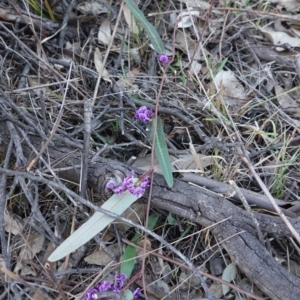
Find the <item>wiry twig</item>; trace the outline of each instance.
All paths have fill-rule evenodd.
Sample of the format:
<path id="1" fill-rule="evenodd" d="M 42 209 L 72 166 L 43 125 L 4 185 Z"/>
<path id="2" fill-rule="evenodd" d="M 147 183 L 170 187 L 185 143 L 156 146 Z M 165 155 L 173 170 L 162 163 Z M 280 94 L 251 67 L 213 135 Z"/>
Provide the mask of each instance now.
<path id="1" fill-rule="evenodd" d="M 67 83 L 64 96 L 62 102 L 60 110 L 57 118 L 55 124 L 54 124 L 49 137 L 41 148 L 39 152 L 36 156 L 29 164 L 26 169 L 29 172 L 46 149 L 53 138 L 61 120 L 63 114 L 65 101 L 66 97 L 66 94 L 68 90 L 69 81 Z M 70 77 L 72 68 L 72 64 L 71 63 L 70 67 L 68 80 L 71 78 Z"/>
<path id="2" fill-rule="evenodd" d="M 83 155 L 81 172 L 80 183 L 80 193 L 81 197 L 85 198 L 86 196 L 87 186 L 87 182 L 89 163 L 90 141 L 91 134 L 92 106 L 90 98 L 85 100 L 84 109 L 84 132 L 83 151 Z"/>
<path id="3" fill-rule="evenodd" d="M 6 196 L 7 174 L 3 173 L 2 173 L 0 184 L 0 236 L 2 253 L 6 268 L 11 271 L 11 265 L 10 258 L 8 250 L 8 245 L 5 234 L 5 221 L 4 216 L 6 208 L 6 200 L 7 202 Z M 11 139 L 9 144 L 8 147 L 5 160 L 4 159 L 3 169 L 7 169 L 9 165 L 10 159 L 12 154 L 13 146 L 13 140 Z"/>
<path id="4" fill-rule="evenodd" d="M 115 219 L 117 219 L 138 229 L 146 233 L 156 239 L 162 244 L 163 244 L 169 249 L 173 252 L 185 262 L 193 271 L 198 279 L 203 283 L 204 280 L 198 269 L 194 265 L 190 260 L 177 249 L 169 243 L 166 240 L 150 230 L 141 225 L 134 222 L 128 219 L 106 210 L 91 203 L 78 195 L 74 192 L 68 189 L 67 187 L 63 186 L 39 176 L 35 176 L 29 173 L 22 172 L 9 170 L 0 168 L 0 174 L 5 174 L 9 176 L 19 176 L 24 177 L 36 182 L 40 182 L 48 185 L 56 189 L 63 191 L 67 194 L 80 202 L 85 205 L 95 210 L 95 211 L 99 211 Z M 207 295 L 211 295 L 211 291 L 207 291 Z M 207 287 L 206 283 L 204 282 L 203 287 Z M 215 299 L 212 295 L 209 299 Z"/>

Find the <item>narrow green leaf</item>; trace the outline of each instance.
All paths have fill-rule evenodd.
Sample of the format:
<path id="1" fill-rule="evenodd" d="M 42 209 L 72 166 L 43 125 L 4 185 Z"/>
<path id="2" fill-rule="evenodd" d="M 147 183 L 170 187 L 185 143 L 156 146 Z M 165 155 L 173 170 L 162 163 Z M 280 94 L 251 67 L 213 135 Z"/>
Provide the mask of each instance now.
<path id="1" fill-rule="evenodd" d="M 125 250 L 123 255 L 122 260 L 120 271 L 120 273 L 121 273 L 125 274 L 129 279 L 130 277 L 134 267 L 136 254 L 136 248 L 130 245 L 128 245 Z M 148 229 L 152 231 L 155 227 L 159 218 L 159 214 L 153 214 L 149 217 L 148 222 Z M 137 232 L 131 240 L 133 243 L 137 243 L 138 240 L 140 236 L 139 232 L 138 234 Z"/>
<path id="2" fill-rule="evenodd" d="M 174 218 L 172 213 L 169 213 L 167 219 L 169 225 L 177 225 L 177 220 Z"/>
<path id="3" fill-rule="evenodd" d="M 160 214 L 153 214 L 149 216 L 148 223 L 148 229 L 152 231 L 155 227 L 157 223 L 160 216 L 158 215 Z"/>
<path id="4" fill-rule="evenodd" d="M 146 19 L 143 13 L 137 6 L 137 5 L 130 0 L 125 0 L 126 3 L 128 7 L 137 20 L 141 22 L 142 25 L 147 33 L 150 40 L 155 50 L 160 54 L 164 54 L 164 45 L 157 31 L 153 25 Z"/>
<path id="5" fill-rule="evenodd" d="M 136 249 L 134 246 L 128 245 L 125 250 L 122 259 L 122 261 L 120 269 L 120 273 L 124 274 L 128 277 L 126 278 L 130 278 L 132 272 L 134 267 L 136 254 Z"/>
<path id="6" fill-rule="evenodd" d="M 86 243 L 96 235 L 108 225 L 116 219 L 100 212 L 95 212 L 91 218 L 77 229 L 74 233 L 70 236 L 49 256 L 48 261 L 53 262 L 58 260 L 64 257 Z M 119 215 L 123 213 L 126 209 L 138 199 L 143 195 L 138 197 L 133 195 L 127 190 L 119 196 L 115 194 L 110 198 L 101 206 L 102 208 L 117 214 Z M 133 181 L 135 183 L 139 180 L 135 178 Z"/>
<path id="7" fill-rule="evenodd" d="M 164 177 L 169 187 L 173 187 L 173 178 L 171 165 L 171 161 L 169 156 L 168 149 L 165 140 L 162 121 L 158 116 L 157 121 L 157 130 L 154 149 L 155 149 L 155 153 L 161 168 Z M 153 140 L 154 132 L 154 120 L 152 123 L 151 138 L 151 140 Z"/>

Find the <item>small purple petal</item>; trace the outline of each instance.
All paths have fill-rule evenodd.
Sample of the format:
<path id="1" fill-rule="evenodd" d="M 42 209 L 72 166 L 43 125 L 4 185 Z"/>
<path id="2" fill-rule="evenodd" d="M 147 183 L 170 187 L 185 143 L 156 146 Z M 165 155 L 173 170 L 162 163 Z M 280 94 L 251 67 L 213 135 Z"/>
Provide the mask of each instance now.
<path id="1" fill-rule="evenodd" d="M 149 176 L 147 176 L 140 185 L 140 187 L 144 189 L 150 185 L 150 180 Z"/>
<path id="2" fill-rule="evenodd" d="M 112 189 L 116 188 L 115 183 L 111 181 L 110 181 L 106 184 L 106 188 L 109 189 L 114 190 Z"/>
<path id="3" fill-rule="evenodd" d="M 113 284 L 112 288 L 111 288 L 114 293 L 119 294 L 120 294 L 121 291 L 120 288 L 114 285 Z"/>
<path id="4" fill-rule="evenodd" d="M 160 54 L 158 57 L 159 61 L 163 64 L 166 65 L 167 64 L 169 60 L 168 56 L 164 54 Z"/>
<path id="5" fill-rule="evenodd" d="M 133 292 L 133 296 L 136 300 L 136 298 L 140 298 L 141 296 L 141 289 L 139 288 L 135 288 L 137 289 Z"/>
<path id="6" fill-rule="evenodd" d="M 131 176 L 129 177 L 130 176 L 126 177 L 125 178 L 123 181 L 122 185 L 125 185 L 123 186 L 127 188 L 133 185 L 132 177 Z"/>
<path id="7" fill-rule="evenodd" d="M 129 189 L 130 193 L 133 195 L 138 197 L 139 196 L 144 194 L 145 191 L 146 190 L 140 187 L 136 187 L 138 188 L 133 188 Z"/>
<path id="8" fill-rule="evenodd" d="M 97 288 L 99 292 L 104 292 L 110 290 L 112 286 L 112 283 L 107 281 L 104 281 L 95 288 Z"/>
<path id="9" fill-rule="evenodd" d="M 91 288 L 86 292 L 85 296 L 85 300 L 89 300 L 93 299 L 93 294 L 98 292 L 99 291 L 95 288 Z"/>
<path id="10" fill-rule="evenodd" d="M 147 108 L 146 106 L 141 106 L 136 112 L 134 117 L 142 122 L 146 124 L 147 123 L 153 118 L 154 114 L 152 110 Z"/>
<path id="11" fill-rule="evenodd" d="M 120 274 L 115 276 L 115 284 L 114 286 L 117 290 L 122 288 L 124 284 L 124 282 L 127 278 L 125 274 L 121 273 Z"/>
<path id="12" fill-rule="evenodd" d="M 115 194 L 119 195 L 123 193 L 125 190 L 126 189 L 123 185 L 122 183 L 122 185 L 118 187 L 113 190 Z"/>

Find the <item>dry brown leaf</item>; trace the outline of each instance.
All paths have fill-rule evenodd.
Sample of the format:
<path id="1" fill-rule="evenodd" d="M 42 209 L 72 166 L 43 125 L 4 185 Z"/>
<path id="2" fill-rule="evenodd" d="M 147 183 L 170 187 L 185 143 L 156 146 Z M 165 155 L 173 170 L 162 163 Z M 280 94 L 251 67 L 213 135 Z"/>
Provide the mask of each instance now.
<path id="1" fill-rule="evenodd" d="M 11 217 L 5 210 L 4 212 L 5 230 L 6 232 L 11 233 L 14 235 L 15 235 L 19 234 L 22 230 L 23 227 L 21 223 L 16 220 L 12 218 Z"/>
<path id="2" fill-rule="evenodd" d="M 65 50 L 66 49 L 75 53 L 80 53 L 81 49 L 81 43 L 79 42 L 72 42 L 71 44 L 68 40 L 65 46 Z"/>
<path id="3" fill-rule="evenodd" d="M 202 63 L 201 65 L 198 61 L 194 60 L 193 59 L 191 66 L 191 71 L 197 76 L 199 73 L 202 67 Z"/>
<path id="4" fill-rule="evenodd" d="M 189 7 L 197 7 L 203 9 L 209 9 L 211 4 L 210 5 L 209 1 L 199 0 L 178 0 L 183 3 L 184 3 Z"/>
<path id="5" fill-rule="evenodd" d="M 122 87 L 128 89 L 132 86 L 135 80 L 136 75 L 139 74 L 140 70 L 140 66 L 130 71 L 126 74 L 126 78 L 121 78 L 115 83 L 120 87 Z"/>
<path id="6" fill-rule="evenodd" d="M 133 222 L 141 224 L 143 223 L 145 216 L 146 208 L 146 204 L 144 203 L 134 203 L 127 209 L 122 213 L 122 217 L 123 217 L 132 221 Z M 121 232 L 125 232 L 126 231 L 131 227 L 129 224 L 121 222 L 117 220 L 116 219 L 115 223 L 117 227 Z"/>
<path id="7" fill-rule="evenodd" d="M 111 23 L 107 20 L 105 20 L 101 25 L 99 28 L 98 35 L 98 43 L 104 44 L 105 45 L 109 45 L 112 39 L 110 24 Z"/>
<path id="8" fill-rule="evenodd" d="M 136 20 L 130 10 L 127 6 L 128 5 L 124 5 L 123 8 L 123 12 L 125 19 L 126 22 L 129 27 L 130 31 L 131 32 L 135 34 L 139 34 L 139 27 L 137 25 Z"/>
<path id="9" fill-rule="evenodd" d="M 145 156 L 137 158 L 133 164 L 133 167 L 146 171 L 149 170 L 149 169 L 151 165 L 151 155 L 145 155 Z M 154 159 L 154 172 L 157 173 L 162 174 L 162 172 L 158 161 L 156 157 Z M 171 161 L 176 160 L 176 158 L 170 155 Z M 172 165 L 172 170 L 174 171 L 176 170 Z"/>
<path id="10" fill-rule="evenodd" d="M 44 242 L 45 238 L 43 235 L 39 234 L 33 234 L 26 239 L 26 244 L 22 246 L 21 250 L 19 253 L 18 260 L 16 265 L 14 269 L 14 273 L 18 273 L 21 269 L 21 275 L 31 275 L 36 276 L 36 271 L 30 266 L 23 264 L 23 261 L 31 261 L 37 253 L 39 253 L 43 247 Z"/>
<path id="11" fill-rule="evenodd" d="M 200 15 L 200 11 L 198 10 L 189 10 L 186 12 L 182 12 L 178 15 L 177 20 L 178 21 L 180 21 L 177 24 L 178 28 L 187 28 L 193 26 L 194 22 L 193 16 L 194 17 L 196 17 Z"/>
<path id="12" fill-rule="evenodd" d="M 270 0 L 271 3 L 273 3 L 277 4 L 277 8 L 284 8 L 288 11 L 292 12 L 293 11 L 298 11 L 300 7 L 300 5 L 299 1 L 295 0 Z"/>
<path id="13" fill-rule="evenodd" d="M 89 255 L 84 258 L 84 261 L 88 263 L 89 264 L 93 264 L 97 265 L 104 266 L 108 265 L 113 259 L 108 253 L 103 250 L 96 250 L 96 251 Z M 121 255 L 118 244 L 111 244 L 113 245 L 109 245 L 107 248 L 114 253 L 116 257 L 119 257 Z"/>
<path id="14" fill-rule="evenodd" d="M 201 165 L 200 170 L 207 167 L 208 166 L 214 164 L 214 157 L 212 156 L 207 156 L 202 154 L 196 153 L 197 154 L 183 154 L 179 155 L 177 159 L 174 162 L 174 166 L 176 166 L 178 172 L 190 171 L 189 172 L 199 169 L 200 164 Z M 198 159 L 198 161 L 197 162 L 194 160 Z M 195 155 L 197 155 L 197 158 L 195 158 Z"/>
<path id="15" fill-rule="evenodd" d="M 102 59 L 102 56 L 100 52 L 99 48 L 96 48 L 94 54 L 94 59 L 95 67 L 99 75 L 102 71 L 102 76 L 103 80 L 105 80 L 111 83 L 110 75 L 106 68 L 104 67 Z M 103 72 L 102 70 L 103 67 Z"/>
<path id="16" fill-rule="evenodd" d="M 300 47 L 300 38 L 296 37 L 293 37 L 288 34 L 284 32 L 276 31 L 269 27 L 265 27 L 267 28 L 260 28 L 260 31 L 264 33 L 274 45 L 279 45 L 288 44 L 289 46 L 296 47 Z M 286 50 L 282 47 L 276 47 L 276 50 L 279 51 L 283 51 Z"/>
<path id="17" fill-rule="evenodd" d="M 195 161 L 195 159 L 192 154 L 182 154 L 175 157 L 171 155 L 170 156 L 172 164 L 172 171 L 175 172 L 180 172 L 189 171 L 189 172 L 197 170 L 197 164 Z M 147 155 L 136 159 L 135 163 L 134 161 L 133 167 L 146 171 L 150 169 L 151 163 L 151 155 Z M 210 165 L 214 164 L 214 157 L 212 156 L 207 156 L 202 154 L 198 154 L 198 158 L 203 168 L 205 168 Z M 154 172 L 157 173 L 162 174 L 162 172 L 159 164 L 157 159 L 155 157 L 154 159 Z"/>
<path id="18" fill-rule="evenodd" d="M 140 261 L 143 258 L 144 254 L 144 250 L 139 248 L 137 248 L 136 253 L 137 256 Z M 151 246 L 151 242 L 148 238 L 146 241 L 146 246 L 147 250 L 145 251 L 149 250 L 153 250 Z M 138 245 L 143 248 L 144 246 L 144 239 L 142 239 L 138 241 L 137 244 Z M 146 257 L 147 257 L 151 254 L 147 253 L 146 252 Z"/>
<path id="19" fill-rule="evenodd" d="M 300 108 L 298 104 L 281 86 L 277 85 L 275 85 L 275 92 L 277 96 L 277 99 L 281 107 L 285 109 L 293 109 L 292 117 L 299 118 L 300 116 Z"/>
<path id="20" fill-rule="evenodd" d="M 106 4 L 108 5 L 104 5 L 97 1 L 86 1 L 81 3 L 76 6 L 76 9 L 85 14 L 90 14 L 97 15 L 103 13 L 107 13 L 108 11 L 109 3 Z M 107 2 L 104 0 L 102 0 L 102 2 Z"/>
<path id="21" fill-rule="evenodd" d="M 246 97 L 245 92 L 243 85 L 239 82 L 235 75 L 231 70 L 227 71 L 222 70 L 215 76 L 214 81 L 215 85 L 220 89 L 222 89 L 223 97 L 224 102 L 229 105 L 233 107 L 235 109 L 237 109 L 244 105 L 244 101 Z"/>
<path id="22" fill-rule="evenodd" d="M 200 47 L 197 47 L 197 43 L 189 37 L 189 34 L 185 33 L 184 33 L 181 31 L 177 31 L 175 39 L 175 47 L 178 49 L 182 50 L 184 53 L 189 54 L 189 56 L 195 58 L 193 59 L 198 60 L 202 59 L 202 55 L 200 49 Z"/>

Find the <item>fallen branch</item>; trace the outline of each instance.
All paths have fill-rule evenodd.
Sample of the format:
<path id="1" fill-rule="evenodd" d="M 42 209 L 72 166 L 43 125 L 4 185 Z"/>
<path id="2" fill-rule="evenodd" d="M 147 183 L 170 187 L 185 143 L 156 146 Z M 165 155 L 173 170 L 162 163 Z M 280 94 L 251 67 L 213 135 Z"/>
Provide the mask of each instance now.
<path id="1" fill-rule="evenodd" d="M 154 207 L 166 210 L 204 226 L 212 225 L 229 217 L 229 219 L 213 227 L 212 231 L 216 238 L 224 247 L 243 272 L 264 292 L 273 299 L 298 299 L 300 292 L 300 279 L 289 272 L 278 263 L 258 240 L 255 227 L 250 215 L 224 198 L 216 196 L 210 192 L 177 180 L 172 189 L 168 189 L 161 175 L 155 175 L 151 205 Z M 59 177 L 75 182 L 79 182 L 81 155 L 80 151 L 65 146 L 56 138 L 48 148 L 44 157 L 54 170 L 61 169 L 57 173 Z M 125 164 L 104 158 L 91 156 L 88 171 L 88 187 L 103 194 L 104 188 L 109 176 L 116 174 L 128 174 L 131 168 Z M 255 217 L 258 221 L 262 232 L 276 235 L 291 236 L 288 230 L 279 218 L 258 213 L 255 213 Z M 11 133 L 4 120 L 0 122 L 0 159 L 4 158 L 11 139 Z M 37 150 L 41 147 L 42 139 L 36 135 L 28 135 L 30 141 Z M 24 156 L 29 159 L 33 153 L 29 146 L 23 141 L 22 148 Z M 294 228 L 300 232 L 300 223 L 298 219 L 290 219 Z M 138 175 L 142 171 L 136 170 Z"/>

